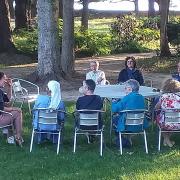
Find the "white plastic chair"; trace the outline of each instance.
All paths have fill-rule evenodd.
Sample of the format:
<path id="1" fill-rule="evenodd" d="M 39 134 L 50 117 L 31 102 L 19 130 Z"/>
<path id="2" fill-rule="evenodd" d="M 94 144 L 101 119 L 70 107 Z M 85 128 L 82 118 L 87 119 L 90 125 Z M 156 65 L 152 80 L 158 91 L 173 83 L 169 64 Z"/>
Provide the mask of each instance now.
<path id="1" fill-rule="evenodd" d="M 79 118 L 75 117 L 76 123 L 75 122 L 74 139 L 74 146 L 73 151 L 75 154 L 76 148 L 77 135 L 87 135 L 85 136 L 93 135 L 100 136 L 100 156 L 102 156 L 103 146 L 103 136 L 104 126 L 99 127 L 99 115 L 100 113 L 104 113 L 106 111 L 96 110 L 82 109 L 84 110 L 78 110 L 74 112 L 74 116 L 76 112 L 77 114 L 78 112 Z"/>
<path id="2" fill-rule="evenodd" d="M 145 86 L 149 87 L 153 87 L 153 80 L 149 79 L 147 81 L 146 79 L 144 83 L 145 85 Z"/>
<path id="3" fill-rule="evenodd" d="M 124 113 L 126 114 L 125 119 L 125 129 L 124 131 L 120 131 L 119 134 L 119 139 L 120 143 L 119 141 L 120 150 L 121 156 L 122 154 L 122 135 L 125 134 L 143 134 L 144 136 L 145 149 L 147 154 L 148 154 L 147 140 L 146 136 L 146 132 L 144 128 L 143 127 L 144 123 L 146 110 L 144 109 L 139 109 L 135 110 L 126 110 L 118 112 L 120 113 Z M 133 126 L 133 127 L 137 126 L 141 126 L 142 128 L 140 131 L 136 132 L 129 132 L 126 130 L 127 126 L 130 127 L 128 126 Z"/>
<path id="4" fill-rule="evenodd" d="M 37 126 L 36 130 L 33 126 L 31 141 L 30 148 L 30 152 L 32 151 L 34 136 L 36 134 L 41 134 L 45 133 L 50 134 L 57 134 L 58 136 L 57 153 L 58 154 L 59 152 L 61 140 L 61 135 L 63 127 L 63 124 L 59 124 L 58 119 L 58 112 L 66 113 L 64 112 L 66 111 L 58 110 L 53 110 L 45 108 L 36 108 L 38 109 L 33 109 L 33 111 L 37 111 Z M 42 125 L 57 125 L 57 129 L 55 131 L 45 130 L 40 129 L 41 124 Z"/>
<path id="5" fill-rule="evenodd" d="M 14 78 L 12 81 L 13 100 L 13 105 L 15 102 L 19 102 L 21 103 L 20 107 L 21 109 L 25 101 L 26 102 L 28 103 L 29 112 L 31 113 L 31 102 L 34 102 L 37 98 L 39 94 L 39 87 L 35 84 L 25 80 L 17 78 Z"/>
<path id="6" fill-rule="evenodd" d="M 180 124 L 180 109 L 165 109 L 160 111 L 163 113 L 164 119 L 164 126 L 174 124 L 174 125 L 176 124 Z M 176 132 L 180 133 L 180 130 L 166 130 L 162 128 L 159 125 L 159 130 L 158 145 L 158 151 L 160 151 L 161 147 L 161 134 L 164 133 L 170 132 L 173 133 L 178 133 Z"/>

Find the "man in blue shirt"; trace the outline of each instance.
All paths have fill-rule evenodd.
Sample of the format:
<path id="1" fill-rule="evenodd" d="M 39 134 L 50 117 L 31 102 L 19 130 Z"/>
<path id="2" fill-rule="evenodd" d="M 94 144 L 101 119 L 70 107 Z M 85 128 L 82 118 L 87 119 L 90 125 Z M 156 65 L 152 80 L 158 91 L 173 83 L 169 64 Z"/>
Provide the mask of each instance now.
<path id="1" fill-rule="evenodd" d="M 177 65 L 177 73 L 172 75 L 172 78 L 180 82 L 180 61 Z"/>

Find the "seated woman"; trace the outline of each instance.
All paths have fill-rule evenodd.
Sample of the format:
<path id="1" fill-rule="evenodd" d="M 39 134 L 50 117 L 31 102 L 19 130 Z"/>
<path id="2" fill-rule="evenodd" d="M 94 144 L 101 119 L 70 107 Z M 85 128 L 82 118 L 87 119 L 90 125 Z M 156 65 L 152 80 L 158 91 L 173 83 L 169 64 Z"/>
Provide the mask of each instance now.
<path id="1" fill-rule="evenodd" d="M 36 101 L 33 109 L 42 108 L 46 108 L 54 110 L 61 110 L 65 111 L 65 108 L 64 103 L 61 99 L 61 94 L 60 83 L 56 81 L 52 80 L 54 81 L 49 81 L 47 87 L 48 85 L 48 95 L 39 95 Z M 39 124 L 39 130 L 41 130 L 56 131 L 58 127 L 57 126 L 57 125 L 47 125 Z M 38 123 L 37 124 L 38 118 L 38 112 L 35 110 L 33 113 L 33 126 L 36 130 L 37 129 Z M 63 126 L 64 122 L 64 113 L 60 112 L 58 112 L 58 125 Z M 43 134 L 38 136 L 38 142 L 39 144 L 42 140 L 47 139 L 47 134 Z M 54 135 L 50 137 L 50 140 L 52 140 L 54 144 L 55 143 L 57 142 L 57 138 L 56 135 Z"/>
<path id="2" fill-rule="evenodd" d="M 112 102 L 112 112 L 114 113 L 118 113 L 123 110 L 130 110 L 141 109 L 145 109 L 145 100 L 143 96 L 138 93 L 140 84 L 139 86 L 139 82 L 133 79 L 129 79 L 125 84 L 125 91 L 127 95 L 125 97 L 118 101 Z M 125 127 L 125 113 L 121 113 L 113 119 L 113 123 L 116 128 L 116 132 L 127 130 L 127 131 L 136 132 L 140 131 L 143 128 L 140 126 L 133 126 L 135 127 L 130 126 Z M 144 128 L 146 128 L 148 127 L 148 123 L 147 119 L 145 119 L 144 124 Z"/>
<path id="3" fill-rule="evenodd" d="M 125 69 L 121 70 L 118 77 L 118 83 L 123 83 L 130 79 L 134 79 L 138 81 L 140 85 L 143 85 L 144 84 L 144 80 L 141 72 L 139 71 L 141 70 L 136 69 L 136 62 L 134 57 L 126 57 L 125 62 Z"/>
<path id="4" fill-rule="evenodd" d="M 0 110 L 8 112 L 12 114 L 14 116 L 8 115 L 10 114 L 5 114 L 0 112 L 0 126 L 5 126 L 10 124 L 14 124 L 15 132 L 15 139 L 17 144 L 22 147 L 23 140 L 22 137 L 22 113 L 21 109 L 20 109 L 16 107 L 11 107 L 8 103 L 9 99 L 11 99 L 12 91 L 12 80 L 6 77 L 6 75 L 2 72 L 0 72 Z M 6 86 L 7 91 L 7 95 L 6 96 L 2 89 L 3 88 Z"/>
<path id="5" fill-rule="evenodd" d="M 180 109 L 180 95 L 176 93 L 179 92 L 180 92 L 180 82 L 177 81 L 172 79 L 168 79 L 165 83 L 163 89 L 163 93 L 164 93 L 160 98 L 158 102 L 155 107 L 157 109 L 163 109 L 161 110 L 170 109 Z M 164 122 L 164 116 L 163 112 L 161 112 L 157 115 L 156 120 L 157 124 L 162 128 L 165 130 L 179 130 L 180 128 L 180 123 L 178 124 L 171 124 L 165 125 Z M 163 142 L 164 146 L 167 146 L 172 147 L 175 143 L 175 142 L 170 140 L 170 133 L 163 133 L 164 140 Z"/>

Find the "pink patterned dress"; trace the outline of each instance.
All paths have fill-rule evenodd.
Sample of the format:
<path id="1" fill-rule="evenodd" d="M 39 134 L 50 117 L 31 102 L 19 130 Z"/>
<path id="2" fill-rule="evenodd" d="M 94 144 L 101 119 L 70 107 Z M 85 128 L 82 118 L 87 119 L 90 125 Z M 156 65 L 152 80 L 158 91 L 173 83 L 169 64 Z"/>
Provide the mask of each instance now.
<path id="1" fill-rule="evenodd" d="M 180 95 L 179 95 L 172 93 L 167 93 L 162 95 L 159 101 L 160 101 L 162 111 L 164 109 L 180 109 Z M 164 121 L 164 116 L 162 112 L 159 112 L 161 113 L 157 115 L 157 119 L 156 120 L 159 126 L 164 129 L 167 130 L 179 130 L 180 128 L 180 123 L 178 124 L 165 124 Z"/>

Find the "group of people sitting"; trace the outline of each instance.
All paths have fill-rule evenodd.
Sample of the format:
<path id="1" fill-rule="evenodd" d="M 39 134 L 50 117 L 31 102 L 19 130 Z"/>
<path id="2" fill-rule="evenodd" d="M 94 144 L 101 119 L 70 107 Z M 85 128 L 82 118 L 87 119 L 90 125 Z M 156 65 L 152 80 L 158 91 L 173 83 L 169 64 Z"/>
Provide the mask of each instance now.
<path id="1" fill-rule="evenodd" d="M 139 87 L 144 84 L 142 73 L 136 68 L 136 62 L 134 57 L 127 57 L 125 61 L 125 68 L 119 74 L 118 83 L 125 83 L 125 88 L 126 96 L 121 99 L 116 99 L 112 101 L 112 113 L 118 113 L 123 110 L 144 109 L 146 108 L 145 98 L 139 93 Z M 104 99 L 99 96 L 94 94 L 94 92 L 96 85 L 105 85 L 106 83 L 105 73 L 98 69 L 100 64 L 96 61 L 92 61 L 90 64 L 91 71 L 86 74 L 86 79 L 83 83 L 83 85 L 80 89 L 80 92 L 83 93 L 83 96 L 79 97 L 76 103 L 76 109 L 79 110 L 84 109 L 97 110 L 101 110 L 103 107 L 103 101 Z M 11 107 L 9 103 L 11 99 L 12 91 L 12 83 L 11 79 L 8 79 L 4 73 L 0 72 L 0 110 L 6 111 L 11 113 L 13 115 L 5 114 L 0 111 L 0 127 L 13 123 L 15 128 L 15 141 L 21 146 L 24 141 L 22 137 L 22 113 L 21 109 L 15 107 Z M 158 98 L 158 102 L 155 106 L 154 111 L 159 110 L 156 116 L 156 121 L 158 125 L 165 129 L 169 130 L 171 129 L 176 130 L 180 130 L 180 124 L 173 125 L 169 126 L 165 126 L 163 120 L 163 113 L 161 113 L 161 109 L 171 108 L 172 109 L 180 109 L 180 94 L 179 96 L 180 88 L 180 63 L 178 63 L 178 70 L 177 74 L 172 76 L 172 79 L 168 79 L 164 84 L 162 91 L 163 91 L 162 95 Z M 60 83 L 54 80 L 48 82 L 47 89 L 47 95 L 39 95 L 34 105 L 34 109 L 38 108 L 42 108 L 57 109 L 65 110 L 65 107 L 61 97 L 61 92 Z M 113 119 L 113 123 L 115 128 L 116 133 L 125 130 L 124 115 L 120 113 Z M 171 147 L 176 143 L 170 140 L 170 133 L 163 133 L 164 140 L 163 145 Z M 59 125 L 63 126 L 64 122 L 64 116 L 63 112 L 58 114 Z M 37 129 L 37 118 L 36 111 L 34 111 L 33 116 L 33 127 Z M 39 138 L 38 143 L 48 138 L 51 140 L 55 139 L 49 136 L 45 136 Z M 129 127 L 128 131 L 139 131 L 138 126 L 133 129 Z M 144 122 L 144 128 L 148 128 L 148 122 L 146 119 Z M 57 127 L 48 127 L 47 125 L 47 129 L 53 130 Z M 100 127 L 103 123 L 101 117 L 100 119 Z M 6 95 L 3 88 L 6 88 Z M 12 136 L 12 134 L 8 134 L 8 136 Z"/>

